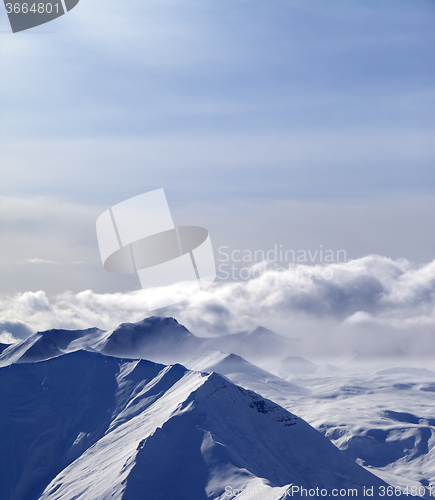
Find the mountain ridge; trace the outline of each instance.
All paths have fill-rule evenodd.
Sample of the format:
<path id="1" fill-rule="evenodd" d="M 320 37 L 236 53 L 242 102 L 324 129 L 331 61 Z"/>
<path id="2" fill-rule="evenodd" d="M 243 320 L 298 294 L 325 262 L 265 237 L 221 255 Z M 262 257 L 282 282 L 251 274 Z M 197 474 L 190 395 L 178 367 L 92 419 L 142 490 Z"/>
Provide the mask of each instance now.
<path id="1" fill-rule="evenodd" d="M 325 487 L 371 484 L 379 485 L 384 483 L 351 460 L 304 421 L 272 402 L 235 384 L 217 373 L 207 374 L 190 370 L 179 364 L 167 366 L 149 361 L 117 358 L 94 352 L 77 350 L 45 361 L 15 364 L 0 369 L 0 394 L 8 410 L 0 417 L 2 458 L 0 496 L 17 500 L 63 500 L 138 499 L 144 491 L 153 492 L 152 500 L 225 498 L 225 486 L 236 488 L 262 485 L 270 498 L 282 498 L 286 487 L 293 482 L 306 487 L 322 481 Z M 13 449 L 19 456 L 13 461 L 7 460 Z"/>
<path id="2" fill-rule="evenodd" d="M 0 367 L 15 362 L 22 362 L 49 359 L 67 352 L 82 349 L 101 352 L 114 356 L 133 359 L 142 358 L 165 363 L 186 362 L 194 356 L 199 356 L 218 350 L 222 350 L 255 360 L 259 354 L 277 354 L 290 345 L 285 338 L 263 327 L 259 327 L 251 332 L 243 332 L 210 338 L 196 336 L 174 318 L 166 317 L 152 316 L 135 323 L 122 323 L 112 330 L 105 331 L 97 328 L 78 330 L 53 329 L 35 333 L 26 339 L 5 349 L 0 355 Z"/>

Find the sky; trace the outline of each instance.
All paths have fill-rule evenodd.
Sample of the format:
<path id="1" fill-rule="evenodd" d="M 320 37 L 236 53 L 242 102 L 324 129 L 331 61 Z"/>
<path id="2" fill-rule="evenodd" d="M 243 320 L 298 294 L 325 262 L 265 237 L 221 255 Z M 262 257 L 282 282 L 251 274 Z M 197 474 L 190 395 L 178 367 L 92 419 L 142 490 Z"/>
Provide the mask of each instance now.
<path id="1" fill-rule="evenodd" d="M 73 10 L 52 22 L 21 33 L 12 34 L 4 8 L 0 7 L 0 84 L 1 238 L 0 291 L 5 308 L 0 320 L 18 325 L 15 335 L 59 322 L 35 321 L 16 304 L 27 294 L 45 293 L 55 309 L 63 293 L 130 294 L 139 289 L 137 277 L 107 273 L 101 265 L 95 231 L 95 219 L 110 206 L 136 195 L 163 187 L 176 224 L 200 225 L 208 228 L 219 265 L 219 249 L 247 251 L 275 249 L 344 251 L 352 269 L 371 255 L 379 255 L 379 281 L 393 261 L 400 269 L 424 270 L 429 308 L 425 317 L 432 318 L 434 289 L 431 263 L 434 259 L 435 177 L 434 160 L 435 4 L 429 0 L 344 1 L 294 0 L 245 1 L 175 0 L 112 2 L 81 0 Z M 311 314 L 318 319 L 328 300 L 312 306 Z M 218 271 L 218 283 L 225 289 L 232 286 Z M 376 313 L 361 298 L 361 313 Z M 263 319 L 268 323 L 278 309 L 276 303 Z"/>

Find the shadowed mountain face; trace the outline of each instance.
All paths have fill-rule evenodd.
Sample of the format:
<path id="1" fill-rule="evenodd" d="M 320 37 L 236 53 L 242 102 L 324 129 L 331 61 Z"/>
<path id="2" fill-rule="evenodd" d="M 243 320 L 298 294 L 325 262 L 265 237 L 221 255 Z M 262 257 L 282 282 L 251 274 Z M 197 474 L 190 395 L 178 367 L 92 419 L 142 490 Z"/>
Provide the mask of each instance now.
<path id="1" fill-rule="evenodd" d="M 14 362 L 30 362 L 53 358 L 62 354 L 81 349 L 106 353 L 116 357 L 139 358 L 168 362 L 175 362 L 190 358 L 201 350 L 204 340 L 195 336 L 173 318 L 151 317 L 137 323 L 123 323 L 114 330 L 107 332 L 94 328 L 83 330 L 50 330 L 36 333 L 19 343 L 12 345 L 0 355 L 0 366 L 5 366 Z"/>
<path id="2" fill-rule="evenodd" d="M 266 356 L 279 357 L 291 347 L 285 338 L 261 326 L 252 332 L 245 332 L 214 338 L 201 338 L 196 336 L 173 318 L 159 317 L 150 317 L 136 323 L 124 323 L 108 333 L 93 327 L 87 330 L 52 330 L 35 333 L 25 340 L 10 347 L 0 355 L 0 367 L 15 362 L 37 361 L 47 359 L 75 350 L 82 349 L 101 352 L 112 356 L 136 359 L 141 358 L 165 363 L 186 362 L 192 358 L 218 350 L 235 353 L 255 361 Z"/>
<path id="3" fill-rule="evenodd" d="M 434 415 L 431 395 L 435 390 L 434 371 L 421 366 L 345 364 L 350 370 L 315 365 L 302 358 L 285 356 L 292 344 L 265 328 L 212 339 L 198 338 L 172 318 L 151 317 L 137 323 L 127 323 L 107 332 L 94 328 L 74 331 L 51 330 L 34 334 L 24 341 L 6 348 L 0 356 L 0 402 L 0 447 L 0 498 L 26 499 L 44 488 L 60 474 L 46 498 L 64 499 L 87 477 L 97 478 L 104 487 L 92 500 L 111 498 L 141 498 L 139 488 L 168 492 L 167 498 L 183 498 L 172 493 L 165 469 L 171 469 L 170 476 L 186 494 L 186 498 L 201 498 L 199 491 L 211 498 L 226 483 L 236 488 L 253 487 L 257 498 L 285 498 L 287 475 L 279 481 L 266 466 L 276 467 L 273 450 L 259 447 L 240 462 L 241 451 L 230 446 L 225 451 L 230 457 L 217 453 L 225 442 L 224 435 L 212 430 L 199 418 L 185 427 L 174 426 L 165 420 L 150 425 L 149 414 L 140 422 L 140 439 L 130 443 L 127 438 L 133 427 L 125 427 L 127 433 L 120 440 L 110 429 L 134 420 L 146 408 L 153 406 L 156 415 L 166 407 L 160 397 L 167 392 L 168 402 L 175 394 L 171 384 L 177 384 L 187 371 L 185 367 L 171 368 L 167 374 L 165 366 L 139 360 L 147 357 L 156 362 L 182 362 L 192 369 L 209 373 L 197 374 L 203 382 L 218 371 L 237 385 L 249 389 L 302 416 L 354 461 L 369 467 L 385 480 L 399 486 L 432 484 L 435 472 L 433 458 Z M 216 462 L 219 473 L 211 466 L 205 466 L 208 446 L 203 435 L 190 425 L 215 433 L 212 447 L 220 457 Z M 230 349 L 254 355 L 278 351 L 274 358 L 267 353 L 264 367 L 275 375 L 233 353 Z M 231 432 L 246 416 L 239 407 L 226 425 Z M 191 416 L 202 407 L 195 398 L 187 408 L 176 397 L 174 401 Z M 84 468 L 71 469 L 74 460 L 89 457 Z M 189 476 L 193 471 L 204 479 L 191 487 Z M 124 461 L 120 467 L 110 461 L 120 450 Z M 245 435 L 244 440 L 254 443 L 263 430 L 259 426 L 254 437 Z M 100 469 L 107 466 L 114 474 L 100 477 Z M 229 348 L 226 353 L 212 350 L 219 343 Z M 220 400 L 221 405 L 212 411 L 219 416 L 227 400 Z M 263 456 L 262 467 L 250 462 L 259 458 L 256 454 Z M 263 403 L 251 402 L 263 415 Z M 172 408 L 167 416 L 170 422 L 178 408 Z M 115 447 L 105 438 L 108 434 L 117 441 Z M 95 458 L 93 444 L 102 447 Z M 173 381 L 162 389 L 160 380 Z M 163 424 L 168 431 L 168 436 L 158 430 Z M 166 459 L 160 452 L 166 442 Z M 115 490 L 106 490 L 106 483 L 114 485 Z M 52 373 L 53 366 L 62 367 Z M 267 487 L 266 479 L 274 483 Z M 90 499 L 85 494 L 77 498 Z M 232 497 L 223 493 L 220 498 Z M 86 483 L 84 489 L 94 487 Z"/>
<path id="4" fill-rule="evenodd" d="M 11 344 L 8 344 L 0 343 L 0 354 L 6 349 L 11 346 L 9 345 Z"/>
<path id="5" fill-rule="evenodd" d="M 84 351 L 78 351 L 43 362 L 14 364 L 0 369 L 0 396 L 4 409 L 0 415 L 0 498 L 19 500 L 81 500 L 150 498 L 154 500 L 226 498 L 226 489 L 255 489 L 265 494 L 259 498 L 284 499 L 289 483 L 305 487 L 346 488 L 378 487 L 384 483 L 351 460 L 305 422 L 269 400 L 235 385 L 220 375 L 191 371 L 180 365 L 166 366 L 142 360 L 126 360 Z"/>
<path id="6" fill-rule="evenodd" d="M 92 340 L 99 337 L 104 332 L 95 327 L 83 330 L 72 330 L 54 329 L 36 333 L 19 343 L 8 346 L 0 355 L 0 366 L 4 366 L 16 362 L 34 362 L 52 358 L 85 345 L 88 346 L 92 345 Z M 79 347 L 74 347 L 74 342 L 79 340 Z"/>
<path id="7" fill-rule="evenodd" d="M 194 353 L 199 351 L 203 345 L 203 339 L 194 336 L 189 330 L 179 323 L 174 318 L 152 317 L 143 320 L 137 323 L 123 323 L 109 334 L 100 352 L 112 355 L 157 360 L 167 362 L 174 362 L 182 360 Z"/>

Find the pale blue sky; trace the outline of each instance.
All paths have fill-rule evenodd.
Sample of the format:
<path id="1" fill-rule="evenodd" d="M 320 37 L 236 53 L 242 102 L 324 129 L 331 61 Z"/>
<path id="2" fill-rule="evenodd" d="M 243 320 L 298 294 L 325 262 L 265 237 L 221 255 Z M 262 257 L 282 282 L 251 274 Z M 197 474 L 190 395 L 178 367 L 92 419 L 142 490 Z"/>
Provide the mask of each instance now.
<path id="1" fill-rule="evenodd" d="M 410 193 L 434 193 L 434 41 L 435 3 L 421 0 L 359 1 L 331 0 L 241 1 L 155 1 L 105 2 L 101 0 L 83 0 L 67 16 L 33 30 L 55 33 L 0 35 L 3 98 L 1 103 L 4 170 L 3 193 L 9 195 L 55 195 L 73 201 L 110 203 L 161 185 L 183 204 L 185 195 L 196 201 L 233 197 L 238 200 L 303 198 L 328 200 L 344 197 L 368 197 Z M 7 21 L 2 8 L 2 30 L 7 31 Z"/>
<path id="2" fill-rule="evenodd" d="M 11 35 L 4 8 L 0 8 L 1 135 L 2 195 L 13 198 L 5 214 L 6 281 L 19 283 L 10 289 L 46 288 L 57 279 L 59 288 L 98 288 L 95 283 L 109 283 L 109 276 L 89 279 L 74 269 L 62 280 L 60 269 L 29 272 L 18 266 L 10 276 L 13 259 L 92 260 L 95 273 L 102 273 L 94 232 L 95 217 L 109 206 L 135 195 L 163 186 L 178 223 L 205 224 L 218 244 L 272 247 L 276 243 L 286 242 L 290 248 L 317 247 L 331 236 L 330 246 L 349 249 L 350 258 L 376 252 L 428 262 L 431 253 L 435 188 L 435 98 L 435 3 L 430 0 L 250 0 L 125 1 L 81 0 L 77 7 L 63 17 L 28 32 Z M 75 223 L 76 241 L 61 235 L 68 222 L 46 220 L 49 202 L 74 204 Z M 297 228 L 294 215 L 274 217 L 275 203 L 303 203 Z M 34 206 L 28 219 L 16 208 Z M 34 197 L 47 197 L 39 213 Z M 412 231 L 412 237 L 404 236 L 402 226 Z M 361 236 L 350 238 L 350 226 Z M 46 243 L 61 238 L 60 247 Z"/>

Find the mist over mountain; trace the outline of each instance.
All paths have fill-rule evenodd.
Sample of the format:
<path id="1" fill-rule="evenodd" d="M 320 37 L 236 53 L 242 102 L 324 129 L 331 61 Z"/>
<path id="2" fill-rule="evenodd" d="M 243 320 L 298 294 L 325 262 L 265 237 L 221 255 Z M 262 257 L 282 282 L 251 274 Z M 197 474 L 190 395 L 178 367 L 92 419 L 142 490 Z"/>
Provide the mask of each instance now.
<path id="1" fill-rule="evenodd" d="M 386 482 L 395 486 L 420 488 L 419 495 L 429 499 L 427 487 L 435 480 L 434 449 L 435 417 L 430 397 L 435 373 L 426 367 L 377 364 L 371 369 L 370 359 L 353 361 L 355 353 L 339 366 L 319 365 L 298 356 L 287 355 L 293 343 L 265 328 L 217 338 L 199 338 L 173 318 L 153 317 L 134 323 L 124 323 L 113 329 L 51 330 L 36 333 L 0 353 L 0 396 L 4 410 L 0 415 L 0 498 L 18 500 L 139 499 L 146 490 L 149 499 L 214 499 L 235 498 L 244 491 L 259 499 L 301 498 L 291 487 L 360 488 L 374 487 L 374 498 Z M 250 361 L 230 351 L 215 351 L 217 345 L 248 354 Z"/>
<path id="2" fill-rule="evenodd" d="M 0 343 L 0 355 L 6 348 L 10 347 L 10 344 L 8 344 Z"/>
<path id="3" fill-rule="evenodd" d="M 276 368 L 276 371 L 280 373 L 282 377 L 283 376 L 297 374 L 311 374 L 316 372 L 318 366 L 302 357 L 298 356 L 288 356 L 282 360 Z"/>
<path id="4" fill-rule="evenodd" d="M 135 323 L 123 323 L 113 330 L 105 331 L 95 328 L 80 330 L 50 330 L 33 334 L 25 340 L 9 346 L 7 351 L 0 355 L 0 366 L 13 362 L 36 361 L 47 359 L 79 349 L 84 349 L 101 352 L 115 357 L 138 358 L 151 360 L 165 363 L 184 362 L 196 356 L 209 354 L 219 349 L 224 351 L 243 355 L 255 361 L 267 357 L 275 358 L 291 348 L 291 341 L 263 327 L 258 327 L 254 331 L 209 338 L 197 337 L 173 318 L 152 316 Z"/>
<path id="5" fill-rule="evenodd" d="M 188 329 L 181 325 L 173 318 L 169 318 L 151 317 L 137 323 L 124 323 L 108 334 L 101 349 L 101 352 L 109 355 L 131 357 L 147 359 L 158 359 L 159 361 L 172 362 L 183 360 L 191 354 L 199 351 L 203 345 L 204 341 L 191 333 Z"/>
<path id="6" fill-rule="evenodd" d="M 203 291 L 192 297 L 165 309 L 165 315 L 174 317 L 198 337 L 219 337 L 231 334 L 222 346 L 218 340 L 210 350 L 232 352 L 248 359 L 258 353 L 244 337 L 261 325 L 280 335 L 279 342 L 290 343 L 290 349 L 281 356 L 324 357 L 346 356 L 353 350 L 359 351 L 361 355 L 374 356 L 401 350 L 407 355 L 430 358 L 435 354 L 433 341 L 435 294 L 435 261 L 418 265 L 404 259 L 392 259 L 376 254 L 345 262 L 325 263 L 322 267 L 299 264 L 278 271 L 272 263 L 259 263 L 251 280 L 234 282 L 216 282 L 209 291 Z M 34 332 L 50 329 L 83 329 L 94 326 L 106 331 L 114 330 L 120 323 L 141 321 L 148 314 L 144 305 L 154 292 L 150 289 L 115 293 L 100 293 L 88 289 L 77 293 L 63 292 L 53 296 L 42 290 L 0 296 L 0 343 L 16 342 L 28 337 Z M 177 302 L 179 289 L 167 289 Z M 325 274 L 329 279 L 314 277 L 317 271 Z M 266 353 L 270 345 L 265 341 L 261 346 Z M 234 341 L 234 348 L 228 343 Z"/>
<path id="7" fill-rule="evenodd" d="M 233 353 L 255 361 L 263 360 L 269 357 L 275 358 L 280 353 L 290 351 L 294 345 L 291 340 L 276 333 L 264 327 L 260 326 L 251 331 L 243 332 L 218 336 L 214 340 L 209 342 L 207 346 L 208 350 L 218 350 Z"/>

